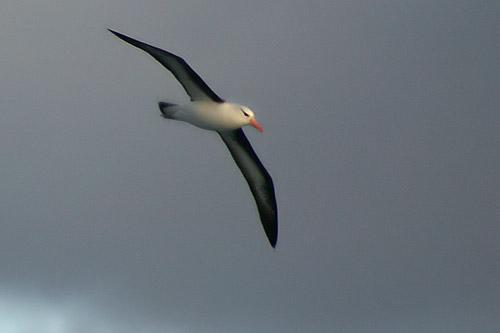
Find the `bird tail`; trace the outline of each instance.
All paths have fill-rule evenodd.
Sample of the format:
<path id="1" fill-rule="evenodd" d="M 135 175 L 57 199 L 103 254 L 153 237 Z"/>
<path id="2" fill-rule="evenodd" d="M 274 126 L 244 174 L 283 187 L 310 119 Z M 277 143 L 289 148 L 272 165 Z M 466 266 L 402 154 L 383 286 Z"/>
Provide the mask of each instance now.
<path id="1" fill-rule="evenodd" d="M 177 108 L 174 107 L 178 105 L 176 104 L 165 102 L 159 102 L 158 105 L 163 117 L 167 119 L 174 119 L 174 115 L 177 111 Z"/>

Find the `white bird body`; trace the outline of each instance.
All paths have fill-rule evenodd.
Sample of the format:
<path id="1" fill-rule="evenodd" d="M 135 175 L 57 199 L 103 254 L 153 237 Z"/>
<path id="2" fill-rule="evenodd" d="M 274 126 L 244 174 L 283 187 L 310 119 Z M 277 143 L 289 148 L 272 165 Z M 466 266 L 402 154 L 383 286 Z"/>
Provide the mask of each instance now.
<path id="1" fill-rule="evenodd" d="M 203 129 L 217 131 L 235 130 L 249 124 L 250 120 L 253 119 L 253 112 L 246 107 L 237 104 L 225 102 L 223 103 L 218 103 L 210 101 L 196 101 L 181 105 L 174 105 L 162 110 L 165 117 L 186 122 Z M 248 115 L 246 117 L 243 111 Z"/>

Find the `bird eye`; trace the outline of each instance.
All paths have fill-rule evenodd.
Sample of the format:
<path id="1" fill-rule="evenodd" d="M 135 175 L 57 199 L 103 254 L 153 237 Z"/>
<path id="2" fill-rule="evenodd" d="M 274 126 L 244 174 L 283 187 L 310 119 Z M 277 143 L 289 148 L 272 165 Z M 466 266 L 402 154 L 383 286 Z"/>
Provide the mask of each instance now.
<path id="1" fill-rule="evenodd" d="M 246 117 L 249 117 L 249 113 L 248 115 L 243 109 L 240 109 Z"/>

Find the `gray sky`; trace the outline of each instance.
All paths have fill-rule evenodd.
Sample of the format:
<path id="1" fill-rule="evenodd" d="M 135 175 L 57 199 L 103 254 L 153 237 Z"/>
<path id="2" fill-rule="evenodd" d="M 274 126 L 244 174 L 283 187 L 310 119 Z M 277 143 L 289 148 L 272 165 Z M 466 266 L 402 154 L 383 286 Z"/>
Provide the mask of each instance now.
<path id="1" fill-rule="evenodd" d="M 0 226 L 0 330 L 6 333 L 127 332 L 498 332 L 500 307 L 500 173 L 500 93 L 500 5 L 499 1 L 233 1 L 120 1 L 6 0 L 0 12 L 0 155 Z M 245 131 L 275 181 L 280 217 L 280 239 L 274 252 L 265 238 L 251 194 L 225 148 L 215 134 L 159 117 L 158 100 L 187 101 L 186 95 L 173 76 L 151 58 L 105 31 L 108 27 L 182 55 L 222 98 L 251 106 L 267 131 L 262 135 L 251 129 Z"/>

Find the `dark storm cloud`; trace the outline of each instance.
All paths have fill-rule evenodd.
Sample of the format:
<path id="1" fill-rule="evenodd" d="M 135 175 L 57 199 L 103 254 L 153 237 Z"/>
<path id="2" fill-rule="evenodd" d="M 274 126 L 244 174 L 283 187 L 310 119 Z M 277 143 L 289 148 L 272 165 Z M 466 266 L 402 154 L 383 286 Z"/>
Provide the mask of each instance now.
<path id="1" fill-rule="evenodd" d="M 499 57 L 498 37 L 500 8 L 495 1 L 319 1 L 307 2 L 290 1 L 256 2 L 219 0 L 170 2 L 94 1 L 80 2 L 46 1 L 5 2 L 0 13 L 0 39 L 3 43 L 0 60 L 0 174 L 2 181 L 0 196 L 0 305 L 20 317 L 40 318 L 40 331 L 51 325 L 64 332 L 144 330 L 218 332 L 329 332 L 493 332 L 499 330 L 499 210 Z M 113 28 L 182 55 L 221 97 L 250 105 L 267 129 L 264 135 L 247 130 L 251 142 L 275 179 L 280 215 L 280 237 L 276 252 L 269 249 L 247 186 L 217 135 L 161 118 L 155 104 L 160 100 L 186 101 L 187 97 L 173 77 L 152 59 L 113 37 L 105 28 Z"/>

